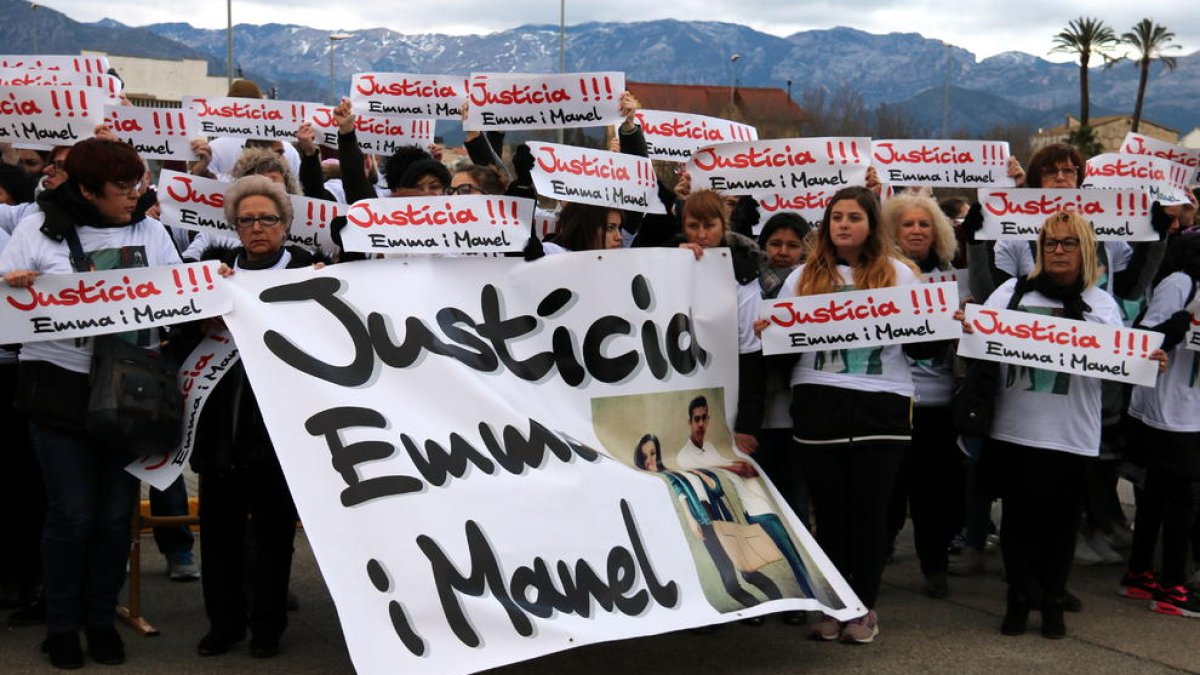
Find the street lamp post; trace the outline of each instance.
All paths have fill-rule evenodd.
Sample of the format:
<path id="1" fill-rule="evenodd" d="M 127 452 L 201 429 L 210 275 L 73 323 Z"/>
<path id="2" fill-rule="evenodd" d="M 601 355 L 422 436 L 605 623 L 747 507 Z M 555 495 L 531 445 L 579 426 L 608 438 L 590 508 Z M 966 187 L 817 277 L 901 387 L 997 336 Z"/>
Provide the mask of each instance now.
<path id="1" fill-rule="evenodd" d="M 227 0 L 227 87 L 232 89 L 233 77 L 233 56 L 232 7 L 231 9 L 232 0 Z"/>
<path id="2" fill-rule="evenodd" d="M 560 74 L 565 73 L 565 0 L 560 0 L 559 44 L 559 57 L 558 70 Z M 560 145 L 564 143 L 564 130 L 560 128 L 557 131 L 557 141 Z"/>
<path id="3" fill-rule="evenodd" d="M 337 42 L 352 37 L 348 34 L 338 33 L 334 33 L 327 36 L 330 42 L 329 57 L 329 66 L 330 70 L 329 81 L 329 99 L 333 105 L 337 105 L 338 101 L 335 91 L 335 46 Z"/>
<path id="4" fill-rule="evenodd" d="M 729 61 L 731 74 L 730 95 L 730 99 L 731 115 L 735 107 L 735 95 L 737 83 L 736 68 L 736 64 L 740 59 L 742 55 L 736 53 L 731 56 Z"/>

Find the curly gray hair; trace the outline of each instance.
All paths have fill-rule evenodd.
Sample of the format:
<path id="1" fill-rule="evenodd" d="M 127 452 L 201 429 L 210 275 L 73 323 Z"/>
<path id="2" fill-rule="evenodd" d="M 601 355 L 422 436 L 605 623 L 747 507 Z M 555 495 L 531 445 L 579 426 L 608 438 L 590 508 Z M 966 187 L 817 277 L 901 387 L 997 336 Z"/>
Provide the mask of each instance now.
<path id="1" fill-rule="evenodd" d="M 248 175 L 278 172 L 283 178 L 283 186 L 289 194 L 301 195 L 302 193 L 298 180 L 291 170 L 286 160 L 272 149 L 263 147 L 246 147 L 239 156 L 231 172 L 231 176 L 236 179 Z"/>
<path id="2" fill-rule="evenodd" d="M 290 227 L 293 216 L 293 212 L 290 198 L 281 185 L 261 175 L 251 174 L 238 179 L 227 188 L 224 194 L 224 210 L 226 221 L 232 226 L 236 221 L 238 207 L 241 201 L 250 196 L 263 196 L 269 198 L 275 203 L 278 213 L 283 220 L 285 227 Z"/>

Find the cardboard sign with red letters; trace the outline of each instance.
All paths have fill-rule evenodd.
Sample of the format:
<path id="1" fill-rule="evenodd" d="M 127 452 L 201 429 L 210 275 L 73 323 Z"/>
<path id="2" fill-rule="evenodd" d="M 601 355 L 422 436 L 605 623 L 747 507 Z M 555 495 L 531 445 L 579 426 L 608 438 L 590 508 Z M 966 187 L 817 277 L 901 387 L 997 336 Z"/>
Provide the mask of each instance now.
<path id="1" fill-rule="evenodd" d="M 625 74 L 617 72 L 589 72 L 552 75 L 497 73 L 476 73 L 471 75 L 467 94 L 468 116 L 463 127 L 468 130 L 513 130 L 607 126 L 621 123 L 624 119 L 620 115 L 620 95 L 625 88 Z"/>
<path id="2" fill-rule="evenodd" d="M 693 190 L 709 188 L 731 195 L 762 195 L 807 193 L 864 184 L 871 159 L 871 138 L 831 137 L 778 139 L 710 145 L 696 150 L 686 164 L 691 177 Z"/>
<path id="3" fill-rule="evenodd" d="M 881 182 L 896 185 L 916 185 L 934 187 L 1011 187 L 1016 184 L 1007 174 L 1009 147 L 1008 142 L 963 140 L 884 140 L 874 139 L 872 143 L 873 162 Z"/>
<path id="4" fill-rule="evenodd" d="M 665 208 L 657 194 L 657 178 L 649 158 L 586 148 L 539 142 L 528 142 L 535 161 L 532 174 L 538 195 L 560 200 L 649 213 L 665 213 Z"/>
<path id="5" fill-rule="evenodd" d="M 355 114 L 421 120 L 436 119 L 459 120 L 467 86 L 467 78 L 453 75 L 428 75 L 397 73 L 360 73 L 353 76 L 351 84 L 351 100 Z"/>

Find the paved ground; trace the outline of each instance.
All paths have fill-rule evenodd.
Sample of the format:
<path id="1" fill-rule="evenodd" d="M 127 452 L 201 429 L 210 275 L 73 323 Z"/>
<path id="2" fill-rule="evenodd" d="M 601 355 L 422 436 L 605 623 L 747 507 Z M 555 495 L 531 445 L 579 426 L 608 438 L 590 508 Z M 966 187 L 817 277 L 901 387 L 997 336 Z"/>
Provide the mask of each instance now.
<path id="1" fill-rule="evenodd" d="M 777 674 L 803 672 L 938 673 L 1153 673 L 1200 673 L 1200 620 L 1165 617 L 1149 612 L 1144 603 L 1118 597 L 1114 592 L 1122 567 L 1075 567 L 1070 586 L 1084 600 L 1084 613 L 1067 616 L 1069 637 L 1061 642 L 1042 639 L 1037 631 L 1037 614 L 1032 615 L 1029 635 L 1009 638 L 997 633 L 1005 595 L 997 555 L 989 557 L 989 574 L 967 579 L 953 579 L 950 599 L 936 602 L 921 595 L 921 578 L 907 531 L 902 537 L 896 562 L 887 569 L 880 599 L 881 635 L 873 646 L 854 647 L 805 641 L 803 631 L 772 620 L 760 628 L 732 624 L 707 637 L 684 632 L 586 647 L 503 668 L 495 673 L 536 675 L 638 673 L 732 673 Z M 118 669 L 88 664 L 85 670 L 118 673 L 353 673 L 334 610 L 304 536 L 299 537 L 292 585 L 301 603 L 283 640 L 283 653 L 273 660 L 253 660 L 244 649 L 221 657 L 202 659 L 195 655 L 195 643 L 205 631 L 200 585 L 171 583 L 149 537 L 145 538 L 144 614 L 162 631 L 159 637 L 141 638 L 122 628 L 129 651 L 129 662 Z M 42 628 L 22 628 L 0 633 L 0 673 L 54 672 L 36 649 Z"/>

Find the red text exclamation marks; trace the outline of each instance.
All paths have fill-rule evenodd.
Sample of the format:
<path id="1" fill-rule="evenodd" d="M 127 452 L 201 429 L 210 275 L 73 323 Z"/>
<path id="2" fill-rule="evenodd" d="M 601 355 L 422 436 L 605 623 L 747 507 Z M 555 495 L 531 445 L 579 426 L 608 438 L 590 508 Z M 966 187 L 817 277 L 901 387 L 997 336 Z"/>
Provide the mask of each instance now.
<path id="1" fill-rule="evenodd" d="M 485 202 L 489 217 L 494 225 L 496 221 L 496 215 L 493 206 L 493 202 L 490 200 L 488 200 Z"/>
<path id="2" fill-rule="evenodd" d="M 836 159 L 834 152 L 832 140 L 825 143 L 826 147 L 826 151 L 828 159 L 828 163 L 832 165 L 835 163 Z"/>
<path id="3" fill-rule="evenodd" d="M 613 91 L 609 77 L 603 77 L 604 86 L 606 91 L 606 96 L 608 100 L 613 100 Z"/>
<path id="4" fill-rule="evenodd" d="M 57 90 L 51 90 L 49 93 L 51 100 L 52 105 L 55 109 L 55 117 L 61 117 L 62 115 Z"/>
<path id="5" fill-rule="evenodd" d="M 152 111 L 152 122 L 154 126 L 156 135 L 161 135 L 161 130 L 160 113 L 157 111 Z"/>
<path id="6" fill-rule="evenodd" d="M 307 224 L 310 228 L 312 226 L 315 216 L 315 202 L 308 202 L 306 210 Z"/>
<path id="7" fill-rule="evenodd" d="M 1123 216 L 1123 201 L 1124 193 L 1119 191 L 1115 194 L 1116 200 L 1116 216 Z"/>
<path id="8" fill-rule="evenodd" d="M 214 286 L 214 280 L 212 276 L 211 272 L 208 266 L 201 267 L 207 286 L 207 290 L 213 290 Z"/>
<path id="9" fill-rule="evenodd" d="M 189 267 L 187 270 L 188 278 L 190 282 L 192 292 L 195 293 L 199 291 L 199 281 L 194 268 Z"/>
<path id="10" fill-rule="evenodd" d="M 172 273 L 177 290 L 177 295 L 182 295 L 184 292 L 183 288 L 183 284 L 181 276 L 178 270 L 172 270 Z"/>
<path id="11" fill-rule="evenodd" d="M 590 100 L 589 97 L 589 91 L 587 87 L 587 84 L 583 78 L 579 79 L 580 90 L 582 94 L 582 100 L 586 102 Z"/>

